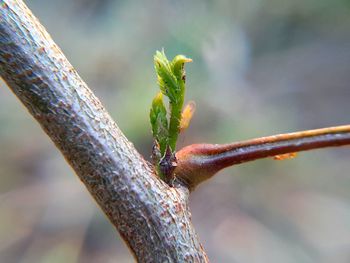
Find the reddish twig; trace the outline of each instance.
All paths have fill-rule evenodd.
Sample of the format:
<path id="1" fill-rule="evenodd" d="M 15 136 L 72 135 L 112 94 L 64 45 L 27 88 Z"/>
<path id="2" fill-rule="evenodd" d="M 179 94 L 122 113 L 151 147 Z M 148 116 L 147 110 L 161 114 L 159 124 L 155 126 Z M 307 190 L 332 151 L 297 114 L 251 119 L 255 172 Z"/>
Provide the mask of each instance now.
<path id="1" fill-rule="evenodd" d="M 340 126 L 290 133 L 258 138 L 241 142 L 220 145 L 216 144 L 196 144 L 188 146 L 180 150 L 176 155 L 178 162 L 178 166 L 175 171 L 177 177 L 185 182 L 192 188 L 193 188 L 201 182 L 208 179 L 220 170 L 229 166 L 254 160 L 278 155 L 328 147 L 350 145 L 350 125 Z"/>

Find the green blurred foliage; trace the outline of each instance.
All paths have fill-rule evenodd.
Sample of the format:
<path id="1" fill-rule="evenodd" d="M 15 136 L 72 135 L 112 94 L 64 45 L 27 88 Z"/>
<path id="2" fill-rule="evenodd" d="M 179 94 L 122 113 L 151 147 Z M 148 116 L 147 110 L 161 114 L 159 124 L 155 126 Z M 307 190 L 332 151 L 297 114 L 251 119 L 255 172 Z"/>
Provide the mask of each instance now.
<path id="1" fill-rule="evenodd" d="M 102 101 L 125 134 L 146 158 L 150 155 L 152 139 L 148 116 L 150 103 L 157 90 L 156 76 L 153 67 L 153 53 L 164 46 L 170 58 L 180 53 L 192 58 L 194 62 L 187 69 L 187 100 L 196 100 L 197 110 L 190 127 L 180 138 L 178 147 L 198 142 L 221 143 L 278 133 L 349 123 L 350 102 L 350 5 L 348 0 L 280 0 L 132 1 L 95 0 L 55 1 L 28 0 L 26 2 L 91 88 Z M 280 162 L 264 160 L 227 169 L 195 191 L 191 199 L 193 221 L 212 262 L 329 262 L 344 263 L 350 261 L 350 199 L 349 148 L 323 150 L 300 154 L 297 158 Z M 1 83 L 0 92 L 0 262 L 67 262 L 134 262 L 128 250 L 54 146 L 5 85 Z"/>

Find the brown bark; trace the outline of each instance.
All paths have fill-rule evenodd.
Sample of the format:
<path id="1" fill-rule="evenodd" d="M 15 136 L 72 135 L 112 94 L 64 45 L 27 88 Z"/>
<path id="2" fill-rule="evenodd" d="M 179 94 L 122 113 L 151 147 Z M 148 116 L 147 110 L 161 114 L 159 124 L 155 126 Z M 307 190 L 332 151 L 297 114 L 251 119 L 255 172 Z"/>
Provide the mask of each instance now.
<path id="1" fill-rule="evenodd" d="M 129 141 L 124 136 L 99 101 L 85 84 L 43 27 L 21 0 L 0 0 L 0 74 L 7 84 L 45 131 L 65 157 L 101 208 L 118 230 L 138 261 L 143 262 L 208 262 L 207 257 L 198 239 L 192 224 L 188 204 L 188 189 L 179 183 L 171 188 L 158 178 Z"/>

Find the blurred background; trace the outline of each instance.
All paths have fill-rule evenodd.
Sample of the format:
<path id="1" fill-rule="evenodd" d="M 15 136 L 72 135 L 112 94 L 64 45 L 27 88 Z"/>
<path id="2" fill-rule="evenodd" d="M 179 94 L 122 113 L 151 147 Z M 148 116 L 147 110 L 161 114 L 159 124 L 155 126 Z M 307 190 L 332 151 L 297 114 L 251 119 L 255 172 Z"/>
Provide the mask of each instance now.
<path id="1" fill-rule="evenodd" d="M 44 25 L 86 82 L 107 108 L 121 129 L 148 160 L 151 149 L 151 134 L 148 119 L 150 103 L 157 90 L 153 61 L 155 51 L 164 47 L 169 59 L 181 52 L 195 61 L 187 66 L 187 100 L 196 100 L 197 109 L 190 127 L 180 138 L 179 147 L 200 142 L 223 143 L 286 132 L 345 124 L 350 124 L 350 2 L 346 0 L 232 0 L 156 1 L 96 0 L 27 0 L 27 4 Z M 210 181 L 203 184 L 192 194 L 190 202 L 194 225 L 212 262 L 299 262 L 325 262 L 350 263 L 350 148 L 327 149 L 299 154 L 297 158 L 283 161 L 263 160 L 226 169 Z M 52 143 L 7 87 L 1 82 L 0 91 L 0 262 L 45 263 L 135 262 L 126 246 Z"/>

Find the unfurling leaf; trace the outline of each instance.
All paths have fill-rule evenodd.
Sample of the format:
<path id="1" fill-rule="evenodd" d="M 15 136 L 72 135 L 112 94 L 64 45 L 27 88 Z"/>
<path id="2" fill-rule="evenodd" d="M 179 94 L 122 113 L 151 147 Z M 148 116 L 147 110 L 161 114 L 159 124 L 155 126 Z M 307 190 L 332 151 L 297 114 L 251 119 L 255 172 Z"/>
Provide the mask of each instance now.
<path id="1" fill-rule="evenodd" d="M 176 78 L 172 71 L 172 67 L 170 62 L 168 60 L 164 52 L 164 50 L 162 50 L 162 52 L 157 51 L 155 57 L 154 55 L 154 60 L 155 68 L 157 73 L 158 83 L 163 94 L 167 96 L 172 104 L 177 102 L 177 95 L 179 92 L 179 86 Z"/>
<path id="2" fill-rule="evenodd" d="M 185 75 L 184 64 L 192 61 L 192 60 L 182 55 L 178 55 L 171 61 L 168 60 L 163 49 L 161 52 L 157 51 L 154 57 L 154 63 L 158 82 L 161 92 L 157 95 L 153 101 L 150 116 L 154 141 L 154 144 L 152 156 L 156 164 L 161 177 L 164 178 L 171 178 L 173 170 L 176 165 L 176 158 L 170 158 L 171 156 L 175 156 L 176 144 L 180 130 L 187 127 L 194 111 L 194 102 L 184 110 L 184 119 L 182 116 L 182 110 L 184 101 L 185 89 Z M 163 102 L 162 95 L 168 96 L 169 101 L 169 114 Z M 181 119 L 183 119 L 183 123 L 181 124 Z"/>
<path id="3" fill-rule="evenodd" d="M 164 153 L 166 148 L 168 137 L 168 127 L 167 112 L 163 102 L 163 97 L 161 92 L 159 92 L 153 100 L 152 105 L 150 112 L 150 120 L 152 129 L 153 137 L 159 146 L 161 154 L 162 156 Z"/>
<path id="4" fill-rule="evenodd" d="M 185 74 L 184 67 L 184 63 L 192 62 L 192 59 L 186 57 L 182 55 L 177 55 L 173 60 L 171 63 L 174 75 L 175 75 L 178 80 L 186 81 L 185 80 Z"/>

